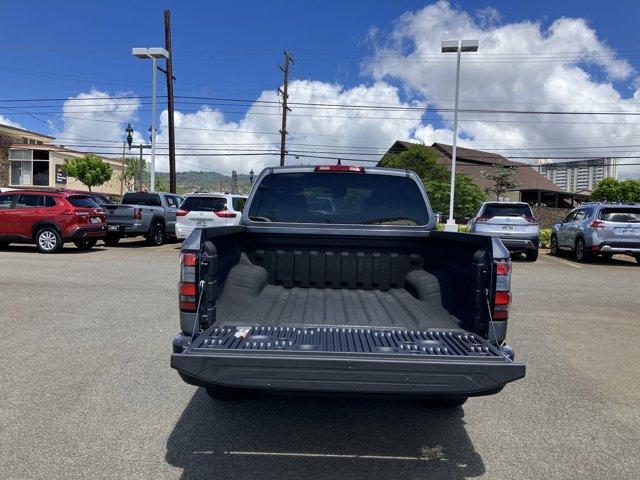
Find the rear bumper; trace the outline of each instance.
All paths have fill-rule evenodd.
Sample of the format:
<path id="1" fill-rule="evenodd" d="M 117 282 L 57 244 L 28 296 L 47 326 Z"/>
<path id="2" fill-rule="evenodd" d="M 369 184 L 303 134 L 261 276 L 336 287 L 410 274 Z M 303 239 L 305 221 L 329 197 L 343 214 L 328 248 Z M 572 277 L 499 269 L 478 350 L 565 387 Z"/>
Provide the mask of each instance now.
<path id="1" fill-rule="evenodd" d="M 539 236 L 519 238 L 498 236 L 508 250 L 537 250 L 539 243 Z"/>
<path id="2" fill-rule="evenodd" d="M 499 238 L 507 249 L 511 251 L 515 251 L 536 250 L 539 245 L 539 235 L 523 234 L 504 235 L 499 232 L 472 232 L 479 235 L 491 236 Z"/>
<path id="3" fill-rule="evenodd" d="M 107 235 L 106 224 L 91 226 L 82 226 L 77 228 L 68 236 L 63 239 L 65 241 L 69 241 L 85 239 L 90 238 L 101 238 Z"/>
<path id="4" fill-rule="evenodd" d="M 436 396 L 444 395 L 457 396 L 477 396 L 495 393 L 508 383 L 524 377 L 525 365 L 515 363 L 504 355 L 471 357 L 450 355 L 430 356 L 403 354 L 286 350 L 198 348 L 198 339 L 184 349 L 185 337 L 178 335 L 174 341 L 174 352 L 171 357 L 171 366 L 177 370 L 184 381 L 190 384 L 201 386 L 216 385 L 239 388 L 283 391 Z"/>
<path id="5" fill-rule="evenodd" d="M 112 223 L 108 222 L 107 233 L 113 234 L 126 235 L 130 234 L 133 235 L 142 235 L 147 233 L 148 228 L 142 223 Z"/>
<path id="6" fill-rule="evenodd" d="M 198 386 L 217 385 L 240 388 L 299 391 L 381 394 L 435 395 L 454 395 L 475 396 L 492 393 L 510 382 L 525 377 L 525 365 L 505 362 L 499 364 L 477 361 L 446 361 L 367 358 L 356 359 L 338 356 L 331 358 L 317 355 L 265 354 L 255 352 L 225 353 L 211 355 L 173 354 L 171 358 L 171 366 L 177 370 L 184 381 Z"/>
<path id="7" fill-rule="evenodd" d="M 191 227 L 183 225 L 176 223 L 175 231 L 176 235 L 177 238 L 183 240 L 187 238 L 193 231 L 195 227 Z"/>
<path id="8" fill-rule="evenodd" d="M 598 251 L 601 253 L 624 254 L 633 255 L 640 255 L 640 241 L 638 242 L 610 243 L 606 243 L 600 244 Z"/>

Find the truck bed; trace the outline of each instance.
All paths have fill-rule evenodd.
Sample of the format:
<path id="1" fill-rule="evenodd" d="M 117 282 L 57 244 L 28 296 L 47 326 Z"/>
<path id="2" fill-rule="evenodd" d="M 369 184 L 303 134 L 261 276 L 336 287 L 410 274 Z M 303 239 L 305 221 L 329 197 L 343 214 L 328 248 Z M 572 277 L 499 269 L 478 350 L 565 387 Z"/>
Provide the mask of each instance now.
<path id="1" fill-rule="evenodd" d="M 267 273 L 259 267 L 240 265 L 231 270 L 217 308 L 217 325 L 249 325 L 259 321 L 260 326 L 316 325 L 381 327 L 414 329 L 429 328 L 460 328 L 459 320 L 442 308 L 440 290 L 436 277 L 425 272 L 413 274 L 413 281 L 422 280 L 425 287 L 431 289 L 431 294 L 418 299 L 405 288 L 394 288 L 386 291 L 378 290 L 285 287 L 281 285 L 262 284 L 261 280 Z"/>

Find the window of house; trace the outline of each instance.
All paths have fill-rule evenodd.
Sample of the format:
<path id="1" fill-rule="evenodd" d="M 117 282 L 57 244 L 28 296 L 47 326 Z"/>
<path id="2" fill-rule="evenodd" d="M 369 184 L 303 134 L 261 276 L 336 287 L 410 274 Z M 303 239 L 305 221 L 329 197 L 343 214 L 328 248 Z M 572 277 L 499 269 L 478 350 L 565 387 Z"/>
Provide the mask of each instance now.
<path id="1" fill-rule="evenodd" d="M 36 160 L 49 160 L 49 151 L 47 150 L 33 150 L 33 159 Z"/>
<path id="2" fill-rule="evenodd" d="M 11 167 L 11 185 L 31 185 L 32 179 L 32 169 L 31 171 L 32 162 L 28 161 L 10 161 Z"/>
<path id="3" fill-rule="evenodd" d="M 49 186 L 49 161 L 33 161 L 33 185 L 40 186 Z"/>
<path id="4" fill-rule="evenodd" d="M 9 153 L 10 169 L 10 184 L 16 186 L 27 186 L 31 185 L 38 186 L 49 186 L 49 170 L 50 166 L 49 159 L 49 150 L 10 149 Z"/>

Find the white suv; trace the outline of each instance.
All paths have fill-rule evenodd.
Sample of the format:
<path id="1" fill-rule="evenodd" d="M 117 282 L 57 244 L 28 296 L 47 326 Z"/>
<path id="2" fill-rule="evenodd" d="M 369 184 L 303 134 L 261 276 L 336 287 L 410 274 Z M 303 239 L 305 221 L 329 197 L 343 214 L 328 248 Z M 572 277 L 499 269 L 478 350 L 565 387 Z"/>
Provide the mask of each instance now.
<path id="1" fill-rule="evenodd" d="M 247 199 L 246 196 L 234 194 L 202 193 L 188 194 L 177 213 L 176 227 L 175 230 L 177 238 L 182 240 L 188 237 L 195 228 L 200 227 L 230 226 L 239 224 L 242 210 Z"/>
<path id="2" fill-rule="evenodd" d="M 469 221 L 470 233 L 494 236 L 498 237 L 510 252 L 524 253 L 528 261 L 534 261 L 538 258 L 539 236 L 539 224 L 528 204 L 523 202 L 505 202 L 493 201 L 484 203 L 480 208 L 476 216 Z"/>

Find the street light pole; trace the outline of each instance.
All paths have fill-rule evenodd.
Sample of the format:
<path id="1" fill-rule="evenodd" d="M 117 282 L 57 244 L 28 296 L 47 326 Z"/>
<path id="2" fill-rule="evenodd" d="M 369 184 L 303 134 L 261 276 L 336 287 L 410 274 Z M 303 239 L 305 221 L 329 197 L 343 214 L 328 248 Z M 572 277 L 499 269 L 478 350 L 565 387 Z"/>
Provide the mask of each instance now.
<path id="1" fill-rule="evenodd" d="M 132 48 L 132 54 L 139 58 L 148 58 L 152 59 L 152 107 L 151 142 L 151 154 L 150 177 L 150 189 L 151 191 L 155 190 L 155 151 L 156 129 L 156 99 L 157 87 L 156 83 L 157 75 L 157 59 L 162 58 L 169 59 L 169 53 L 163 48 L 156 47 L 152 48 Z"/>
<path id="2" fill-rule="evenodd" d="M 154 55 L 152 59 L 152 71 L 153 69 L 152 78 L 152 115 L 151 130 L 152 128 L 151 137 L 151 154 L 150 177 L 150 190 L 155 191 L 155 154 L 156 132 L 156 105 L 157 83 L 157 59 Z"/>
<path id="3" fill-rule="evenodd" d="M 442 41 L 442 53 L 446 53 L 457 52 L 456 81 L 454 107 L 454 118 L 451 166 L 450 197 L 449 208 L 449 215 L 445 227 L 445 231 L 450 231 L 457 232 L 457 226 L 455 222 L 454 215 L 455 187 L 456 163 L 456 154 L 458 130 L 458 110 L 459 90 L 461 59 L 461 52 L 476 52 L 478 49 L 478 40 L 464 40 L 460 41 L 457 40 L 453 41 Z"/>

